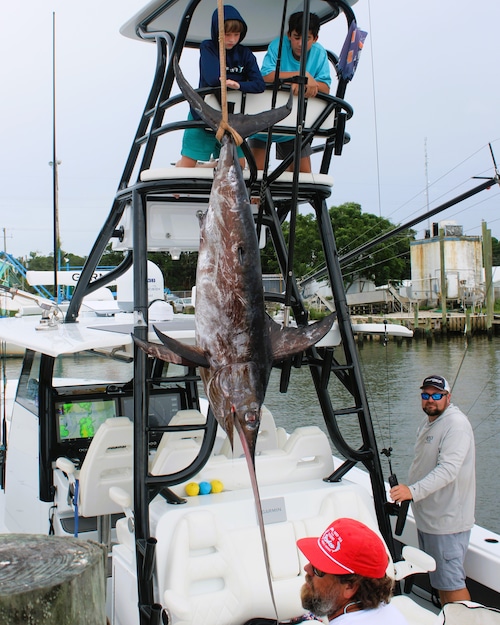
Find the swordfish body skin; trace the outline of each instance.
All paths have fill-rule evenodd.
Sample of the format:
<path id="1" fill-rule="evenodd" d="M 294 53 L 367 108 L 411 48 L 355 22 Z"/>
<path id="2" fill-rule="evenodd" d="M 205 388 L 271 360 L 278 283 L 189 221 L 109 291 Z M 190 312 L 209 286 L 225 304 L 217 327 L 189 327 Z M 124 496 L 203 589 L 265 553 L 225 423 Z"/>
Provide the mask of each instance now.
<path id="1" fill-rule="evenodd" d="M 226 132 L 222 138 L 222 145 L 206 212 L 200 219 L 200 243 L 196 281 L 196 346 L 186 345 L 155 330 L 163 345 L 146 342 L 134 337 L 136 343 L 151 355 L 173 363 L 199 367 L 206 394 L 215 417 L 232 442 L 235 427 L 240 437 L 245 455 L 253 461 L 262 408 L 272 366 L 313 346 L 331 329 L 335 318 L 334 313 L 319 322 L 300 328 L 282 327 L 266 315 L 263 289 L 259 247 L 250 202 L 232 136 Z M 270 127 L 288 115 L 291 109 L 291 100 L 288 105 L 253 115 L 229 114 L 229 123 L 241 136 L 245 137 Z M 183 77 L 178 65 L 173 62 L 178 83 L 188 102 L 215 131 L 221 120 L 221 112 L 209 107 Z"/>
<path id="2" fill-rule="evenodd" d="M 196 343 L 210 362 L 210 369 L 201 368 L 200 372 L 212 409 L 232 441 L 233 423 L 237 420 L 253 453 L 260 420 L 260 413 L 273 362 L 272 349 L 265 309 L 260 256 L 255 226 L 247 191 L 233 141 L 225 134 L 207 211 L 202 217 L 196 285 Z"/>

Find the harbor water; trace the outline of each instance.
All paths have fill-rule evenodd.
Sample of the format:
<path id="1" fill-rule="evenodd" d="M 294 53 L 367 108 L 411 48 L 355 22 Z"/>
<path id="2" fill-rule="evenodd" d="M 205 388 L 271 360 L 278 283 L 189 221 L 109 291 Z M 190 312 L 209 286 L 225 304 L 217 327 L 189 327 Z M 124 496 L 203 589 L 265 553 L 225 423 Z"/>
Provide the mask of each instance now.
<path id="1" fill-rule="evenodd" d="M 412 459 L 417 426 L 425 415 L 421 409 L 420 386 L 424 378 L 431 374 L 440 374 L 447 378 L 452 388 L 452 400 L 469 418 L 474 430 L 476 446 L 477 494 L 476 505 L 476 523 L 500 534 L 500 489 L 494 476 L 500 473 L 500 457 L 498 450 L 500 443 L 500 338 L 496 337 L 490 340 L 485 336 L 476 336 L 466 343 L 464 338 L 448 338 L 428 344 L 425 339 L 397 342 L 391 339 L 387 344 L 380 340 L 365 341 L 359 350 L 360 362 L 379 450 L 392 448 L 391 464 L 401 484 L 405 482 Z M 316 400 L 310 374 L 306 368 L 293 371 L 287 396 L 275 391 L 278 386 L 277 380 L 269 385 L 265 403 L 275 416 L 276 422 L 289 430 L 299 425 L 320 424 L 321 412 Z M 360 443 L 356 423 L 341 423 L 341 430 L 347 441 L 357 447 Z M 349 400 L 340 383 L 330 386 L 334 407 L 345 407 Z M 381 462 L 386 479 L 390 474 L 387 457 L 381 453 Z"/>
<path id="2" fill-rule="evenodd" d="M 500 338 L 496 337 L 490 340 L 485 336 L 476 336 L 466 343 L 464 338 L 448 338 L 428 344 L 426 340 L 394 341 L 365 340 L 359 348 L 360 362 L 379 450 L 392 448 L 390 460 L 400 482 L 405 482 L 412 458 L 416 429 L 424 414 L 421 409 L 420 388 L 423 378 L 430 374 L 443 374 L 452 386 L 453 402 L 467 414 L 473 426 L 476 441 L 477 485 L 476 523 L 500 534 L 500 512 L 499 489 L 494 476 L 500 473 L 500 392 L 498 384 L 500 377 Z M 273 371 L 266 397 L 266 405 L 274 415 L 277 425 L 290 431 L 299 426 L 316 425 L 325 429 L 308 367 L 292 370 L 288 392 L 284 394 L 279 392 L 280 371 Z M 339 408 L 351 405 L 352 400 L 336 380 L 330 383 L 330 393 L 334 407 Z M 360 444 L 358 427 L 351 418 L 339 423 L 343 436 L 355 448 Z M 81 377 L 98 375 L 93 358 L 80 359 Z M 17 358 L 9 358 L 4 373 L 9 379 L 19 375 L 21 360 Z M 122 363 L 112 363 L 108 360 L 105 364 L 109 380 L 109 367 L 116 367 L 116 377 L 124 380 L 122 367 L 131 367 Z M 385 477 L 390 473 L 387 457 L 381 453 L 381 461 Z"/>

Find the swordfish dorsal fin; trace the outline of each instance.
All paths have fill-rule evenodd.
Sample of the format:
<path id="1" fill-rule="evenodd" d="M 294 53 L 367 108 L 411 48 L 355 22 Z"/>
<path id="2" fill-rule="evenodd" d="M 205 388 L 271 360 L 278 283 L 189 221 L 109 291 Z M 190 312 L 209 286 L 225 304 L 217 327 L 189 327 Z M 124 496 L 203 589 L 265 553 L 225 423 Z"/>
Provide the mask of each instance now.
<path id="1" fill-rule="evenodd" d="M 292 106 L 293 93 L 290 93 L 290 97 L 286 105 L 257 114 L 253 115 L 241 114 L 228 114 L 228 121 L 229 125 L 240 134 L 243 138 L 267 129 L 282 120 L 290 113 Z M 177 81 L 182 92 L 194 111 L 215 131 L 218 130 L 222 117 L 222 113 L 206 104 L 205 102 L 186 80 L 181 71 L 176 57 L 174 57 L 174 70 Z"/>
<path id="2" fill-rule="evenodd" d="M 320 321 L 316 322 L 304 327 L 283 327 L 269 317 L 268 320 L 268 326 L 272 349 L 272 357 L 274 363 L 279 362 L 308 349 L 322 339 L 331 329 L 336 318 L 336 313 L 332 313 Z"/>

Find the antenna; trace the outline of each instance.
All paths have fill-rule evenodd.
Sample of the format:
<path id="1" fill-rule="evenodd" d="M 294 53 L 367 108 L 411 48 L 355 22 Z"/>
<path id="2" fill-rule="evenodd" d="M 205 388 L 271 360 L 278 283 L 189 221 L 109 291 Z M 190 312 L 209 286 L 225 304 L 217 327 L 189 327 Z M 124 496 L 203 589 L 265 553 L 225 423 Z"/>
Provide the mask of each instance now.
<path id="1" fill-rule="evenodd" d="M 53 130 L 52 153 L 52 160 L 49 164 L 52 168 L 53 194 L 53 238 L 54 260 L 53 266 L 54 276 L 54 293 L 55 301 L 59 303 L 59 290 L 57 278 L 57 273 L 60 263 L 60 246 L 59 223 L 58 196 L 58 166 L 61 162 L 57 160 L 56 149 L 56 19 L 55 12 L 53 12 L 52 55 L 52 94 L 53 98 L 52 117 Z"/>
<path id="2" fill-rule="evenodd" d="M 496 177 L 499 177 L 499 173 L 496 162 L 492 146 L 490 141 L 490 143 L 488 143 L 494 167 Z"/>
<path id="3" fill-rule="evenodd" d="M 425 137 L 424 142 L 424 158 L 425 186 L 426 208 L 426 212 L 429 212 L 429 189 L 428 166 L 427 143 L 427 137 Z M 428 228 L 430 231 L 430 217 L 428 220 Z"/>
<path id="4" fill-rule="evenodd" d="M 491 142 L 488 143 L 490 153 L 493 163 L 495 174 L 495 178 L 494 182 L 500 183 L 500 173 L 497 166 Z M 489 177 L 479 176 L 474 176 L 471 178 L 476 179 L 489 179 Z"/>

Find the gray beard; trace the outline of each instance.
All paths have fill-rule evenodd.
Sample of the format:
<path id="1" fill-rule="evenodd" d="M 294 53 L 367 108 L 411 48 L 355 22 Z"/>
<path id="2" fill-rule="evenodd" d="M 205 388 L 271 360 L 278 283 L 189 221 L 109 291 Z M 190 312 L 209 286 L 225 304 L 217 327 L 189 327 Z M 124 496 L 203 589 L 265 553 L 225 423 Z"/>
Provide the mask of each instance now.
<path id="1" fill-rule="evenodd" d="M 326 616 L 333 613 L 338 607 L 334 598 L 330 597 L 321 598 L 321 597 L 312 593 L 311 592 L 308 586 L 304 585 L 301 591 L 301 596 L 302 606 L 317 616 Z"/>

